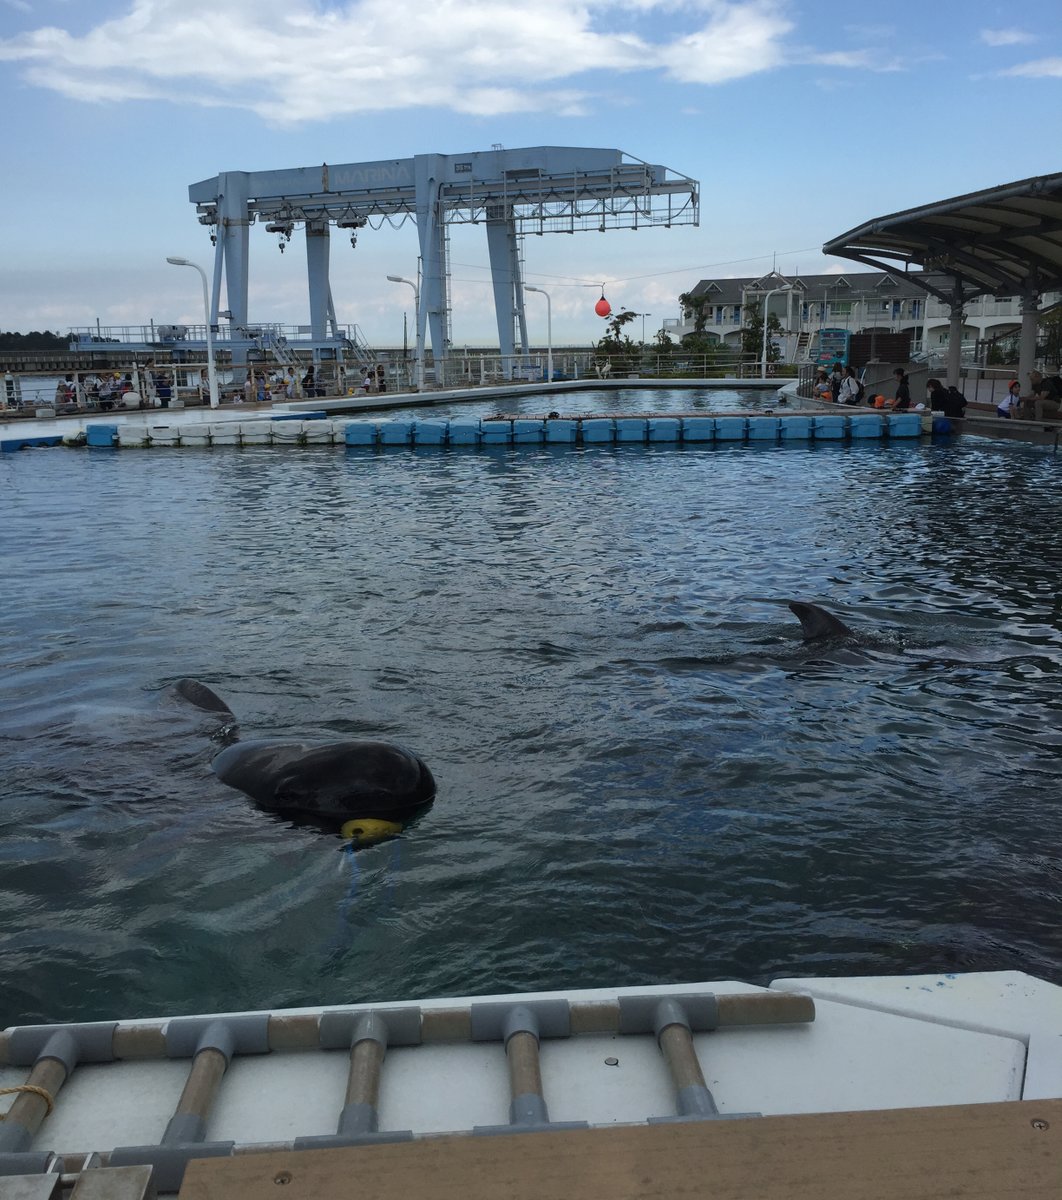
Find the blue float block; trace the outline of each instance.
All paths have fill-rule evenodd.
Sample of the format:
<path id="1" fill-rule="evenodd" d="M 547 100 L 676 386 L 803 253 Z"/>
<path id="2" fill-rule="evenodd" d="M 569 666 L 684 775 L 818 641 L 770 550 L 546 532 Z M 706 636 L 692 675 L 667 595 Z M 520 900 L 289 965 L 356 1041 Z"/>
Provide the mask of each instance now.
<path id="1" fill-rule="evenodd" d="M 744 440 L 747 432 L 747 418 L 736 416 L 732 417 L 715 417 L 715 436 L 717 441 L 723 441 Z"/>
<path id="2" fill-rule="evenodd" d="M 118 424 L 91 424 L 86 427 L 86 444 L 90 447 L 105 447 L 110 448 L 114 446 L 118 431 Z"/>
<path id="3" fill-rule="evenodd" d="M 368 421 L 354 421 L 346 424 L 344 432 L 344 440 L 346 445 L 374 446 L 378 438 L 377 423 Z"/>
<path id="4" fill-rule="evenodd" d="M 682 418 L 682 440 L 688 442 L 700 442 L 715 441 L 715 419 L 711 417 Z"/>
<path id="5" fill-rule="evenodd" d="M 888 430 L 890 437 L 918 437 L 921 433 L 921 416 L 917 413 L 889 413 L 888 418 Z"/>
<path id="6" fill-rule="evenodd" d="M 643 418 L 617 418 L 615 423 L 616 427 L 615 436 L 617 442 L 645 442 L 647 438 L 647 420 Z"/>
<path id="7" fill-rule="evenodd" d="M 780 419 L 773 416 L 758 416 L 748 418 L 748 440 L 759 440 L 774 441 L 778 440 L 780 431 Z"/>
<path id="8" fill-rule="evenodd" d="M 544 420 L 518 419 L 513 421 L 513 439 L 515 443 L 532 444 L 541 443 L 544 437 L 545 425 Z"/>
<path id="9" fill-rule="evenodd" d="M 418 445 L 446 445 L 448 434 L 448 423 L 445 419 L 430 420 L 416 421 L 413 433 L 414 443 Z"/>
<path id="10" fill-rule="evenodd" d="M 62 444 L 62 435 L 48 435 L 46 436 L 33 436 L 0 440 L 0 452 L 14 452 L 26 448 L 58 446 Z"/>
<path id="11" fill-rule="evenodd" d="M 653 442 L 675 442 L 681 440 L 681 421 L 677 418 L 649 418 L 648 423 L 648 441 Z"/>
<path id="12" fill-rule="evenodd" d="M 590 418 L 581 420 L 582 436 L 584 443 L 589 442 L 597 443 L 614 441 L 615 435 L 615 420 L 611 418 Z"/>
<path id="13" fill-rule="evenodd" d="M 449 425 L 449 439 L 451 445 L 459 444 L 464 445 L 478 445 L 481 439 L 480 420 L 450 420 Z"/>
<path id="14" fill-rule="evenodd" d="M 573 443 L 577 440 L 578 428 L 578 421 L 568 419 L 551 419 L 546 421 L 545 432 L 546 441 L 552 443 Z"/>
<path id="15" fill-rule="evenodd" d="M 780 435 L 782 440 L 806 440 L 812 436 L 812 417 L 799 415 L 787 415 L 779 419 L 780 427 Z"/>
<path id="16" fill-rule="evenodd" d="M 854 414 L 849 417 L 849 431 L 852 439 L 875 438 L 882 438 L 884 423 L 882 414 L 872 413 L 867 414 Z"/>
<path id="17" fill-rule="evenodd" d="M 381 445 L 407 445 L 411 443 L 413 429 L 415 422 L 411 420 L 382 421 L 379 426 L 379 441 Z"/>
<path id="18" fill-rule="evenodd" d="M 512 439 L 512 422 L 507 420 L 482 420 L 480 424 L 483 444 L 509 444 Z"/>
<path id="19" fill-rule="evenodd" d="M 842 414 L 816 414 L 813 418 L 813 435 L 816 440 L 844 440 L 846 433 L 846 417 Z"/>

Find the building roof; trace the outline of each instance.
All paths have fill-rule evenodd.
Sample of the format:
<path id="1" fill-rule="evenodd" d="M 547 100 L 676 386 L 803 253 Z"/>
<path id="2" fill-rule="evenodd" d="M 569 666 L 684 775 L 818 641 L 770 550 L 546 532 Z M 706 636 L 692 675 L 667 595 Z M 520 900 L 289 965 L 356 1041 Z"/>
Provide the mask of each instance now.
<path id="1" fill-rule="evenodd" d="M 709 279 L 701 280 L 690 292 L 691 297 L 711 294 L 711 303 L 726 305 L 743 303 L 746 293 L 762 293 L 770 289 L 792 285 L 807 301 L 842 300 L 848 297 L 880 295 L 898 299 L 924 296 L 925 288 L 916 283 L 910 274 L 895 270 L 845 271 L 838 273 L 790 276 L 772 272 L 764 276 Z"/>
<path id="2" fill-rule="evenodd" d="M 1012 295 L 1031 290 L 1038 294 L 1062 288 L 1062 172 L 1002 185 L 880 217 L 824 243 L 823 252 L 888 270 L 889 263 L 899 263 L 901 272 L 914 265 L 928 272 L 916 277 L 921 287 L 949 301 L 957 279 L 965 298 L 981 294 Z"/>

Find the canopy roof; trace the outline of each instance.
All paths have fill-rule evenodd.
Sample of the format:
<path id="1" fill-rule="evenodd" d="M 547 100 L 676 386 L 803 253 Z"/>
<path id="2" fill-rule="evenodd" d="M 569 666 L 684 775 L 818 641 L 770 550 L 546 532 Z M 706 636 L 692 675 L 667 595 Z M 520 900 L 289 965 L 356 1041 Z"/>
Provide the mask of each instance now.
<path id="1" fill-rule="evenodd" d="M 1062 172 L 998 186 L 875 219 L 824 244 L 823 253 L 849 258 L 883 270 L 895 269 L 896 262 L 932 273 L 913 281 L 947 301 L 954 300 L 953 288 L 960 287 L 963 299 L 988 292 L 1003 296 L 1032 292 L 1040 294 L 1062 288 Z"/>

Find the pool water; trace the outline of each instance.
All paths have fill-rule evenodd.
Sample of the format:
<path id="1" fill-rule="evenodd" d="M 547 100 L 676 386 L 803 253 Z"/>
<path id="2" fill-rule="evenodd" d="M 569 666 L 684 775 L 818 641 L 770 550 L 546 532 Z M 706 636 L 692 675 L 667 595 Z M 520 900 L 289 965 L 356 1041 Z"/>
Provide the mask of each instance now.
<path id="1" fill-rule="evenodd" d="M 1062 630 L 1059 459 L 1027 447 L 966 439 L 942 443 L 347 451 L 341 448 L 19 452 L 0 459 L 4 577 L 0 643 L 0 1025 L 547 988 L 799 975 L 1020 968 L 1062 983 Z M 398 839 L 349 855 L 335 838 L 270 817 L 211 775 L 211 721 L 165 700 L 165 685 L 184 675 L 201 678 L 230 702 L 245 735 L 376 736 L 407 744 L 426 759 L 440 787 L 436 804 Z M 862 636 L 856 646 L 806 646 L 784 601 L 796 597 L 826 605 Z"/>
<path id="2" fill-rule="evenodd" d="M 355 415 L 391 419 L 419 418 L 476 420 L 495 416 L 544 417 L 553 412 L 563 416 L 650 414 L 690 414 L 731 411 L 764 411 L 777 409 L 780 399 L 776 389 L 737 389 L 726 387 L 654 387 L 594 388 L 552 391 L 544 394 L 540 388 L 530 388 L 491 398 L 432 403 L 394 410 L 373 410 Z"/>

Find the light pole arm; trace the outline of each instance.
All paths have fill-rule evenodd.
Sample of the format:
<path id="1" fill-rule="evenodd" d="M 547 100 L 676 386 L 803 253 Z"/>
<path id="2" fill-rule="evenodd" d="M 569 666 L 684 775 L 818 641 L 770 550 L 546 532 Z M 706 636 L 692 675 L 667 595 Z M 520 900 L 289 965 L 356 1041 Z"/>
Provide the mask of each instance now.
<path id="1" fill-rule="evenodd" d="M 199 265 L 187 259 L 176 257 L 167 257 L 167 262 L 174 265 L 191 267 L 199 273 L 202 285 L 204 310 L 209 396 L 210 408 L 219 408 L 219 393 L 214 356 L 208 284 L 205 270 Z"/>

